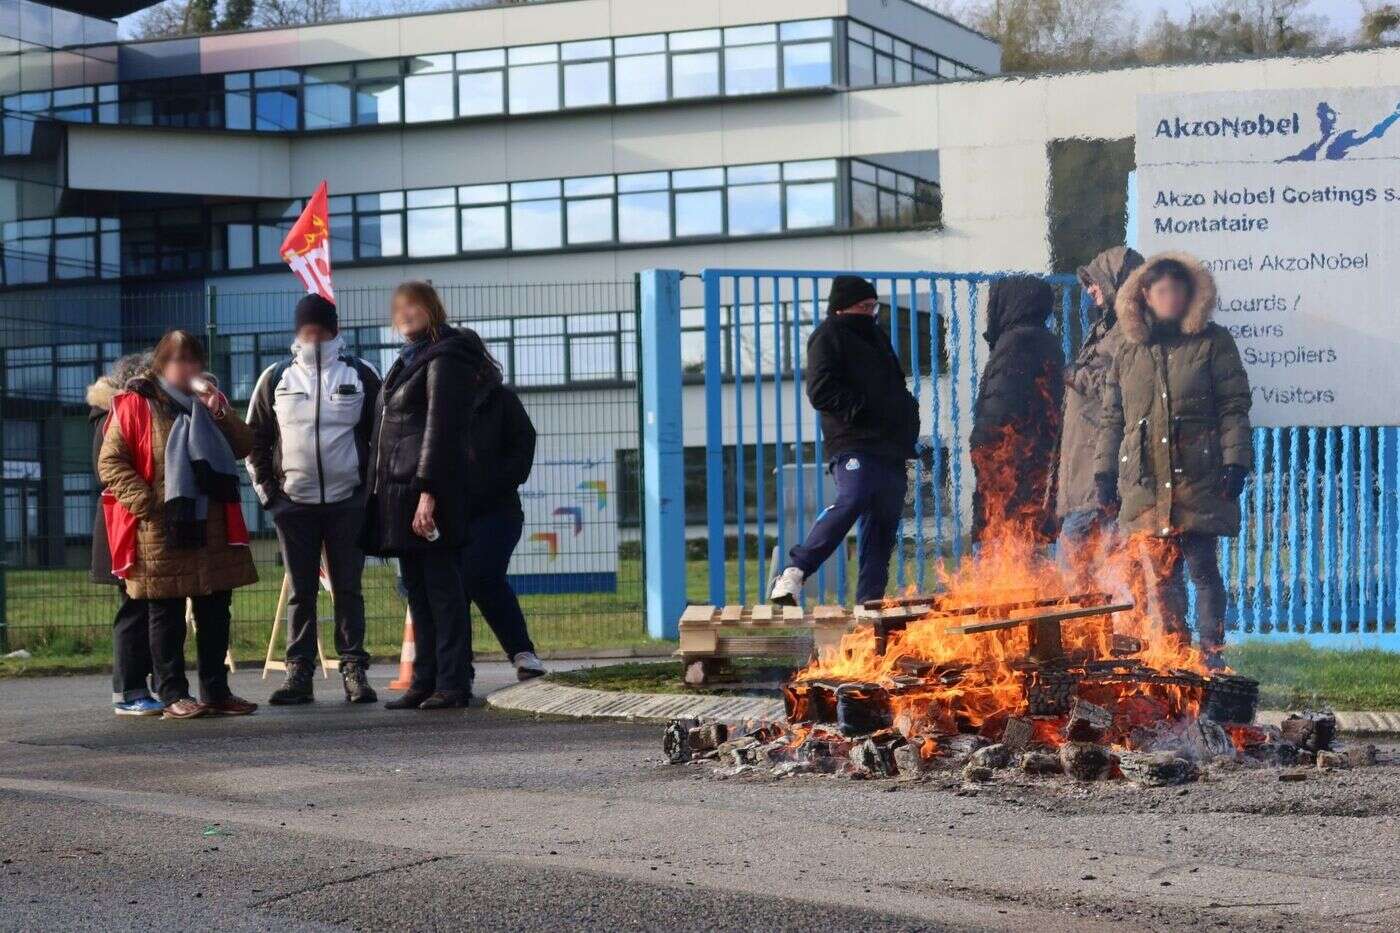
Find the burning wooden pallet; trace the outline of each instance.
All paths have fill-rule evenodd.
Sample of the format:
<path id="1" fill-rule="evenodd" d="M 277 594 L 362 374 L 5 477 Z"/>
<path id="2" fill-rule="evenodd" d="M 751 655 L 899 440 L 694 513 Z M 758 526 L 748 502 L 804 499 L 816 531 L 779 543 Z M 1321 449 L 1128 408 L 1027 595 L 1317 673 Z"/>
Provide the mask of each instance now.
<path id="1" fill-rule="evenodd" d="M 816 652 L 837 647 L 853 620 L 850 611 L 841 606 L 816 606 L 806 613 L 799 607 L 783 607 L 762 604 L 753 606 L 733 605 L 694 605 L 687 608 L 681 617 L 679 647 L 676 653 L 685 663 L 685 683 L 703 686 L 727 659 L 746 657 L 806 660 Z M 809 630 L 783 634 L 782 630 Z"/>

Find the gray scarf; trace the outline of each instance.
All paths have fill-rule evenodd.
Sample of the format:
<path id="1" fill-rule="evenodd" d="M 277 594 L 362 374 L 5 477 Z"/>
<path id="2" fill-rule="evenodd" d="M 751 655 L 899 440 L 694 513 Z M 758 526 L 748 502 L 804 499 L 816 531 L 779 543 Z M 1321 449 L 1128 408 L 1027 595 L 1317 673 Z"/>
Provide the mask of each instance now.
<path id="1" fill-rule="evenodd" d="M 165 448 L 165 519 L 168 547 L 190 549 L 204 547 L 207 519 L 210 499 L 222 503 L 239 501 L 239 482 L 232 450 L 205 405 L 161 378 L 158 384 L 173 402 L 176 410 Z"/>

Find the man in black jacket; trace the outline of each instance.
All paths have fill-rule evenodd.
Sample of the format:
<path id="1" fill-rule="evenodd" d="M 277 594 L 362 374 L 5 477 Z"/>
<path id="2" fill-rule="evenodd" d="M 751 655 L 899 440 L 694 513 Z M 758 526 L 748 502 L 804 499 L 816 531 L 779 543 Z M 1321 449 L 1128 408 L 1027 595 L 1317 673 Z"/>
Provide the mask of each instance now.
<path id="1" fill-rule="evenodd" d="M 920 426 L 918 405 L 906 387 L 904 370 L 885 332 L 877 325 L 878 299 L 873 284 L 857 276 L 837 276 L 833 281 L 828 301 L 828 317 L 812 333 L 807 343 L 806 372 L 808 399 L 819 414 L 825 449 L 837 491 L 835 502 L 820 514 L 804 542 L 790 550 L 791 564 L 777 576 L 769 599 L 781 605 L 796 605 L 804 583 L 840 545 L 851 528 L 859 519 L 857 602 L 881 598 L 888 582 L 888 567 L 902 513 L 907 484 L 905 462 L 914 457 Z"/>

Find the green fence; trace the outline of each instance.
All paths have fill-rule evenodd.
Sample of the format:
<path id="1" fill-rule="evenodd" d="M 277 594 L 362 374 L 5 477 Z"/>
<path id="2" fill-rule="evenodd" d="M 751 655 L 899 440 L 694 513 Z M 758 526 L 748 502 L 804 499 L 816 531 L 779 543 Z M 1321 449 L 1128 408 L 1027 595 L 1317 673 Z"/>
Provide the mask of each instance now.
<path id="1" fill-rule="evenodd" d="M 0 296 L 0 447 L 3 451 L 3 508 L 0 512 L 0 647 L 50 654 L 85 654 L 106 646 L 115 599 L 113 588 L 88 582 L 91 536 L 99 488 L 92 471 L 92 430 L 85 390 L 118 356 L 152 346 L 164 331 L 179 326 L 205 337 L 215 374 L 242 410 L 262 369 L 287 357 L 296 292 L 240 293 L 206 290 L 137 294 L 114 291 L 73 295 L 38 292 Z M 517 389 L 539 432 L 536 469 L 524 491 L 526 527 L 513 569 L 535 640 L 542 651 L 619 646 L 645 641 L 637 499 L 639 492 L 636 286 L 629 281 L 570 285 L 438 286 L 455 322 L 477 328 Z M 235 643 L 244 655 L 265 649 L 283 572 L 272 526 L 259 508 L 245 477 L 244 504 L 261 581 L 234 595 Z M 339 292 L 342 333 L 351 349 L 384 372 L 397 354 L 399 342 L 386 323 L 392 285 Z M 396 653 L 405 617 L 392 562 L 370 560 L 364 579 L 370 643 L 376 653 Z M 499 647 L 481 620 L 475 619 L 476 648 L 489 651 Z"/>

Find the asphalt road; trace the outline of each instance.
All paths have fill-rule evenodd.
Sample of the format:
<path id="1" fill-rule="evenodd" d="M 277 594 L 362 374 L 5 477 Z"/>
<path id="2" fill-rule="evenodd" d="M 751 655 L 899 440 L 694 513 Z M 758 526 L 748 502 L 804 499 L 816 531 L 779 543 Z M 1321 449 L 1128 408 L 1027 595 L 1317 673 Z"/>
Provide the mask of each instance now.
<path id="1" fill-rule="evenodd" d="M 480 709 L 434 714 L 345 706 L 328 685 L 313 708 L 264 709 L 254 717 L 177 723 L 113 718 L 103 677 L 0 681 L 0 929 L 441 930 L 669 929 L 674 930 L 1082 930 L 1111 925 L 1140 929 L 1400 929 L 1400 767 L 1389 765 L 1286 786 L 1259 772 L 1178 790 L 998 786 L 967 798 L 935 785 L 912 787 L 821 778 L 716 780 L 706 769 L 662 765 L 656 726 L 530 720 Z M 260 700 L 271 686 L 239 673 L 234 689 Z M 485 664 L 479 682 L 502 686 L 510 672 Z"/>

